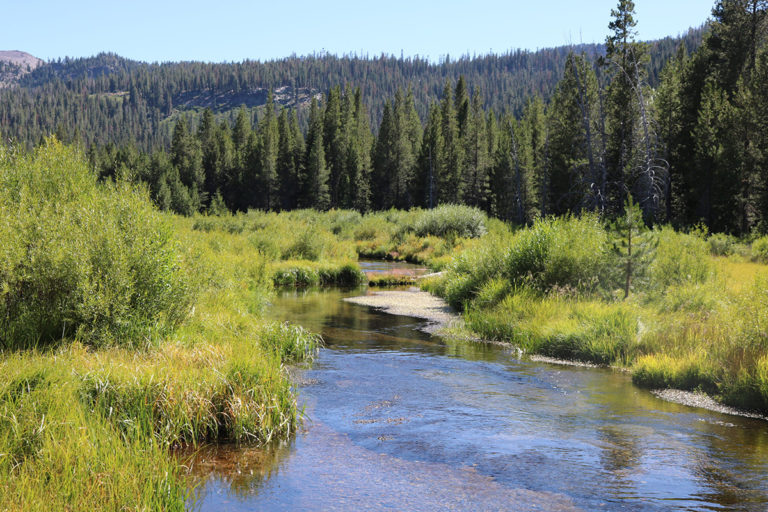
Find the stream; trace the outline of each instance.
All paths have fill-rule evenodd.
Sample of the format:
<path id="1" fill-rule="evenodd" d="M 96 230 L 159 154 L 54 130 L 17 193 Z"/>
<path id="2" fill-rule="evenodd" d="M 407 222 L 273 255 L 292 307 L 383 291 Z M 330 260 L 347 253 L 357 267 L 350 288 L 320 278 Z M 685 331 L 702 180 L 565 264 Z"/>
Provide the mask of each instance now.
<path id="1" fill-rule="evenodd" d="M 213 447 L 200 451 L 192 465 L 199 511 L 304 510 L 723 510 L 768 511 L 768 422 L 716 413 L 666 402 L 633 385 L 629 375 L 611 370 L 554 365 L 527 360 L 512 349 L 497 345 L 449 341 L 420 331 L 422 320 L 385 314 L 341 299 L 366 293 L 365 289 L 286 292 L 274 300 L 270 315 L 322 334 L 326 344 L 310 369 L 296 370 L 295 381 L 306 416 L 304 425 L 292 439 L 265 447 Z M 419 273 L 427 270 L 403 263 L 362 262 L 365 271 Z"/>

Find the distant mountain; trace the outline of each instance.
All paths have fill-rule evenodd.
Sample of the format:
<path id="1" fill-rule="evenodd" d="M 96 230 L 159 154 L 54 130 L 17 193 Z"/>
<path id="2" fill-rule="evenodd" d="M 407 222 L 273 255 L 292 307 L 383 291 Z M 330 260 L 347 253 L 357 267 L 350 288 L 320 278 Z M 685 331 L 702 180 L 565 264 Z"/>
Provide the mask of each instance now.
<path id="1" fill-rule="evenodd" d="M 269 90 L 275 91 L 277 104 L 298 108 L 300 121 L 304 122 L 305 108 L 311 97 L 324 93 L 337 84 L 347 87 L 361 87 L 364 101 L 370 109 L 373 127 L 378 127 L 385 102 L 391 100 L 398 88 L 412 88 L 419 114 L 424 120 L 430 103 L 440 97 L 446 80 L 454 82 L 463 74 L 471 89 L 480 92 L 486 108 L 518 114 L 531 96 L 540 95 L 547 101 L 561 77 L 568 52 L 582 53 L 595 62 L 605 52 L 602 45 L 589 44 L 461 58 L 435 63 L 417 58 L 335 56 L 331 55 L 294 56 L 268 62 L 213 63 L 187 62 L 152 64 L 129 60 L 109 52 L 86 58 L 67 58 L 40 64 L 36 58 L 21 72 L 18 64 L 6 80 L 6 88 L 0 91 L 0 135 L 29 145 L 37 142 L 41 136 L 55 131 L 64 136 L 77 137 L 87 143 L 134 143 L 145 149 L 169 145 L 173 122 L 182 114 L 190 117 L 194 128 L 203 108 L 211 108 L 219 120 L 232 121 L 241 105 L 247 109 L 253 121 L 257 119 Z M 656 85 L 660 71 L 682 43 L 691 54 L 702 41 L 704 28 L 697 28 L 683 35 L 650 42 L 649 74 L 651 85 Z"/>
<path id="2" fill-rule="evenodd" d="M 23 76 L 44 64 L 44 61 L 30 54 L 15 50 L 10 51 L 0 51 L 0 88 L 7 87 L 17 83 Z"/>

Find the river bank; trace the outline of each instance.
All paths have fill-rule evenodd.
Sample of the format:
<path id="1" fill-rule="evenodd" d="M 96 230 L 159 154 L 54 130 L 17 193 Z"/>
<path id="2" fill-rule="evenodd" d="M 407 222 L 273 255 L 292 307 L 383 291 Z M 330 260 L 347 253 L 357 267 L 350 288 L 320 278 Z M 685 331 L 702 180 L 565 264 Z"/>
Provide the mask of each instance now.
<path id="1" fill-rule="evenodd" d="M 626 375 L 614 371 L 537 363 L 499 343 L 474 343 L 429 335 L 418 329 L 426 321 L 343 300 L 366 293 L 360 289 L 289 290 L 275 296 L 271 312 L 277 322 L 290 319 L 323 336 L 325 343 L 313 365 L 302 370 L 298 404 L 305 409 L 306 421 L 292 441 L 259 458 L 269 464 L 266 468 L 249 466 L 248 449 L 226 462 L 200 485 L 200 511 L 393 509 L 446 510 L 558 510 L 663 511 L 673 506 L 690 510 L 726 508 L 748 512 L 764 510 L 768 500 L 763 483 L 768 471 L 768 434 L 764 422 L 685 407 L 661 400 L 633 385 Z"/>
<path id="2" fill-rule="evenodd" d="M 436 334 L 456 326 L 462 321 L 461 316 L 442 299 L 412 286 L 407 290 L 369 292 L 365 295 L 345 298 L 345 302 L 371 307 L 388 314 L 418 318 L 428 321 L 421 330 L 431 334 Z M 687 406 L 730 415 L 756 419 L 767 420 L 766 416 L 726 405 L 718 402 L 712 397 L 704 393 L 668 388 L 664 389 L 651 390 L 652 394 L 662 400 Z M 574 366 L 586 368 L 600 368 L 604 366 L 587 362 L 549 357 L 537 354 L 529 354 L 528 358 L 532 361 L 556 365 Z M 468 332 L 463 338 L 468 342 L 485 342 L 482 339 Z M 628 372 L 629 368 L 612 366 L 615 371 Z M 510 348 L 514 344 L 506 343 Z"/>

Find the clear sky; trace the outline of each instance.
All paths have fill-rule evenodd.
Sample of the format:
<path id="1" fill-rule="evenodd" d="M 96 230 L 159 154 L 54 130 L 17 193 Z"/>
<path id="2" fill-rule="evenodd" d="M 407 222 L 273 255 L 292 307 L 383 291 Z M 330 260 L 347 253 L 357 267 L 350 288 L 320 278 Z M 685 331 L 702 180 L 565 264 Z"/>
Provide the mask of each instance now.
<path id="1" fill-rule="evenodd" d="M 22 50 L 44 59 L 68 56 L 79 57 L 110 51 L 132 59 L 151 61 L 199 60 L 216 61 L 264 60 L 324 51 L 335 53 L 418 55 L 437 61 L 444 55 L 481 54 L 519 48 L 532 49 L 579 43 L 604 42 L 611 11 L 618 0 L 464 0 L 388 0 L 373 2 L 358 0 L 307 1 L 303 0 L 221 0 L 215 1 L 183 0 L 0 0 L 3 16 L 0 32 L 0 50 Z M 708 18 L 715 0 L 635 0 L 640 39 L 653 39 L 681 33 L 691 26 L 699 26 Z"/>

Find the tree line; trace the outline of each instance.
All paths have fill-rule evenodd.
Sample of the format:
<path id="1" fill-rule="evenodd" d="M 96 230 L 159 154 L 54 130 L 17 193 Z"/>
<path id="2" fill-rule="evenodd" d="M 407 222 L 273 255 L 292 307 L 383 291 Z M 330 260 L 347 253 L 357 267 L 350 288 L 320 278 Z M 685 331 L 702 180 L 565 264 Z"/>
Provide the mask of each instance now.
<path id="1" fill-rule="evenodd" d="M 563 72 L 569 52 L 584 53 L 592 62 L 605 53 L 604 45 L 589 44 L 532 51 L 515 50 L 500 54 L 454 57 L 446 56 L 436 63 L 420 57 L 311 55 L 264 62 L 214 63 L 188 62 L 151 64 L 129 60 L 107 53 L 88 58 L 62 59 L 46 63 L 20 78 L 13 87 L 0 87 L 0 136 L 31 147 L 53 132 L 72 140 L 82 140 L 85 145 L 113 143 L 121 145 L 134 144 L 144 151 L 170 147 L 174 123 L 180 115 L 186 115 L 191 126 L 197 126 L 206 107 L 211 108 L 218 120 L 235 121 L 241 105 L 245 105 L 254 125 L 263 112 L 268 90 L 275 91 L 275 103 L 296 108 L 302 132 L 307 130 L 310 97 L 339 85 L 346 87 L 360 85 L 363 102 L 369 107 L 372 125 L 376 129 L 382 121 L 384 104 L 399 89 L 411 88 L 419 117 L 426 122 L 430 104 L 440 98 L 446 78 L 455 82 L 462 75 L 481 95 L 484 108 L 520 115 L 528 98 L 536 94 L 548 101 Z M 695 28 L 681 37 L 670 37 L 649 43 L 651 59 L 647 63 L 650 84 L 656 85 L 664 63 L 675 54 L 675 48 L 682 43 L 691 52 L 700 44 L 703 31 Z"/>
<path id="2" fill-rule="evenodd" d="M 475 206 L 499 218 L 522 225 L 542 216 L 594 211 L 613 218 L 621 213 L 630 195 L 641 208 L 646 222 L 690 226 L 702 222 L 712 230 L 737 234 L 768 230 L 768 52 L 765 42 L 768 0 L 717 0 L 701 44 L 692 53 L 682 41 L 659 74 L 655 87 L 649 65 L 653 55 L 649 44 L 637 40 L 634 1 L 620 0 L 612 13 L 604 53 L 598 58 L 573 51 L 566 56 L 562 76 L 548 98 L 533 93 L 517 112 L 492 108 L 480 88 L 462 76 L 444 79 L 440 94 L 421 112 L 414 87 L 398 87 L 392 96 L 384 99 L 379 122 L 374 120 L 361 87 L 334 85 L 324 95 L 313 94 L 302 122 L 302 107 L 280 105 L 271 91 L 258 117 L 245 106 L 227 119 L 206 108 L 198 117 L 180 115 L 172 125 L 169 149 L 139 150 L 139 144 L 92 144 L 89 149 L 90 160 L 104 177 L 117 176 L 147 183 L 158 206 L 187 215 L 197 211 L 353 208 L 362 211 L 457 203 Z"/>

